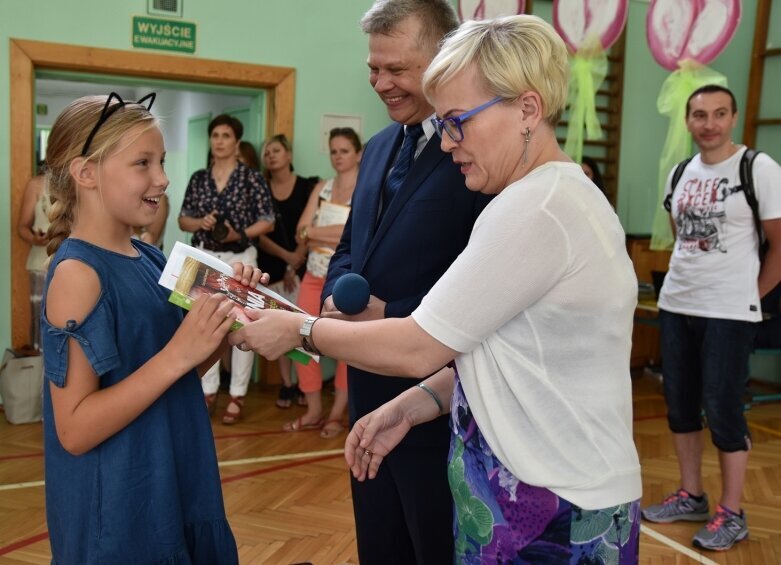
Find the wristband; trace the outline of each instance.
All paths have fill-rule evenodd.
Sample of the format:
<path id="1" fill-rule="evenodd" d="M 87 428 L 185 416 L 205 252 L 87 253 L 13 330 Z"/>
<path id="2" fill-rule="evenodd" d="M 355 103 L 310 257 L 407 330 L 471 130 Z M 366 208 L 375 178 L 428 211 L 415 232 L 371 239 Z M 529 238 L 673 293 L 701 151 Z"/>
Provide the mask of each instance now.
<path id="1" fill-rule="evenodd" d="M 429 394 L 436 404 L 438 408 L 439 415 L 443 415 L 443 406 L 441 401 L 436 393 L 429 387 L 423 383 L 420 383 L 416 386 Z"/>

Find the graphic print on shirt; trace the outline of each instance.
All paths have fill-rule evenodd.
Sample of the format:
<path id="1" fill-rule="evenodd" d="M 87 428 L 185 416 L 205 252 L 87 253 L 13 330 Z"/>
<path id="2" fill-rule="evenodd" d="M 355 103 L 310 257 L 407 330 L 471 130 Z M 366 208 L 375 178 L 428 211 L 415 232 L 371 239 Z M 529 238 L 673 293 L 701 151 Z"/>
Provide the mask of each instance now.
<path id="1" fill-rule="evenodd" d="M 676 211 L 675 222 L 678 235 L 678 245 L 680 250 L 689 254 L 717 251 L 727 253 L 724 243 L 723 231 L 726 220 L 725 201 L 729 196 L 741 191 L 741 185 L 729 187 L 729 180 L 724 177 L 715 177 L 702 179 L 696 177 L 687 179 L 676 192 Z"/>

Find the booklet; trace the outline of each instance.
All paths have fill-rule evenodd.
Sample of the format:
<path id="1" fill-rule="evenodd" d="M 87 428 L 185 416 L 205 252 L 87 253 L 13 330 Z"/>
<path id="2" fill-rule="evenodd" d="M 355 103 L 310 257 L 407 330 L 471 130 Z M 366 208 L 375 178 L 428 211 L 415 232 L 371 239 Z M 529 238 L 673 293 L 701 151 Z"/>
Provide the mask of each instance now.
<path id="1" fill-rule="evenodd" d="M 237 318 L 231 329 L 235 330 L 251 322 L 244 311 L 245 307 L 261 309 L 279 309 L 302 313 L 306 312 L 270 289 L 260 285 L 255 288 L 243 285 L 232 277 L 233 269 L 226 263 L 202 250 L 176 241 L 159 280 L 160 285 L 172 291 L 168 301 L 188 310 L 196 299 L 203 294 L 223 293 L 235 303 L 234 310 Z M 320 358 L 310 354 L 300 347 L 285 354 L 298 363 L 307 364 L 313 357 L 317 362 Z"/>

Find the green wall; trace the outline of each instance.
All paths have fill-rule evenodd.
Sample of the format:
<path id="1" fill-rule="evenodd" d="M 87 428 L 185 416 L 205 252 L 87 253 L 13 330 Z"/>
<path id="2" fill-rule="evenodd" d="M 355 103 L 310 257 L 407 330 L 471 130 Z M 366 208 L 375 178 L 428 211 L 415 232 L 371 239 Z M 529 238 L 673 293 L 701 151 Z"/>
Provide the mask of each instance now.
<path id="1" fill-rule="evenodd" d="M 320 118 L 323 113 L 362 115 L 364 136 L 375 133 L 389 122 L 384 107 L 369 86 L 366 62 L 367 42 L 357 23 L 370 4 L 372 0 L 330 0 L 326 3 L 310 0 L 232 0 L 225 2 L 186 0 L 182 19 L 197 23 L 197 50 L 194 57 L 293 67 L 297 69 L 294 147 L 296 168 L 301 174 L 327 176 L 332 174 L 327 154 L 320 153 L 319 140 Z M 10 238 L 16 236 L 10 233 L 9 117 L 9 37 L 126 50 L 131 50 L 131 21 L 133 16 L 146 14 L 147 0 L 61 2 L 57 0 L 0 0 L 0 155 L 0 229 L 4 235 L 0 240 L 0 348 L 10 347 Z M 171 178 L 172 182 L 186 180 Z M 182 55 L 184 62 L 190 56 Z"/>
<path id="2" fill-rule="evenodd" d="M 320 116 L 325 113 L 362 115 L 365 135 L 371 135 L 388 123 L 385 110 L 367 84 L 366 40 L 356 24 L 372 0 L 231 0 L 227 2 L 185 1 L 183 19 L 198 23 L 197 57 L 295 67 L 297 71 L 295 127 L 295 164 L 301 174 L 330 175 L 328 156 L 319 152 Z M 656 112 L 656 99 L 667 72 L 653 61 L 645 41 L 645 18 L 649 5 L 647 1 L 631 0 L 628 20 L 618 204 L 618 213 L 628 233 L 649 233 L 656 204 L 658 158 L 669 123 Z M 146 12 L 146 0 L 64 2 L 56 0 L 0 0 L 0 116 L 9 116 L 8 39 L 12 37 L 129 50 L 131 17 Z M 7 236 L 0 239 L 0 330 L 0 347 L 10 343 L 10 280 L 10 243 L 9 142 L 8 119 L 0 119 L 0 203 L 0 228 Z M 756 0 L 743 0 L 743 17 L 733 42 L 710 67 L 726 75 L 743 109 L 745 102 L 756 6 Z M 765 99 L 781 86 L 781 73 L 766 72 Z M 535 12 L 550 22 L 552 1 L 534 0 Z M 762 149 L 781 160 L 780 144 L 768 142 Z M 774 10 L 773 21 L 781 19 L 781 9 Z M 779 140 L 772 132 L 759 139 Z M 738 141 L 742 131 L 742 119 L 736 136 Z M 779 34 L 771 32 L 771 40 Z"/>

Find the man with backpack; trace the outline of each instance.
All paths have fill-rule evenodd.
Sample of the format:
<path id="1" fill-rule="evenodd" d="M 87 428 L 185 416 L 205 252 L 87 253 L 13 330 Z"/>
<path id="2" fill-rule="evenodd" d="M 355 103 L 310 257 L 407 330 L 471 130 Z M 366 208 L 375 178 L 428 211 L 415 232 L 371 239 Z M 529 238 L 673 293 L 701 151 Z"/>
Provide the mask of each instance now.
<path id="1" fill-rule="evenodd" d="M 781 166 L 766 155 L 732 143 L 731 135 L 737 121 L 737 106 L 733 93 L 722 86 L 708 85 L 695 90 L 687 101 L 686 124 L 700 152 L 674 169 L 667 181 L 666 207 L 670 212 L 676 238 L 668 272 L 659 299 L 665 399 L 681 476 L 681 487 L 659 504 L 646 508 L 642 513 L 646 520 L 665 523 L 680 520 L 709 522 L 692 538 L 695 546 L 712 550 L 725 550 L 749 535 L 745 515 L 740 506 L 751 440 L 743 409 L 743 399 L 748 377 L 748 359 L 753 347 L 756 328 L 763 315 L 760 300 L 781 282 Z M 700 472 L 703 447 L 703 409 L 714 445 L 718 449 L 722 478 L 722 496 L 711 515 Z M 759 254 L 764 240 L 767 247 Z"/>

